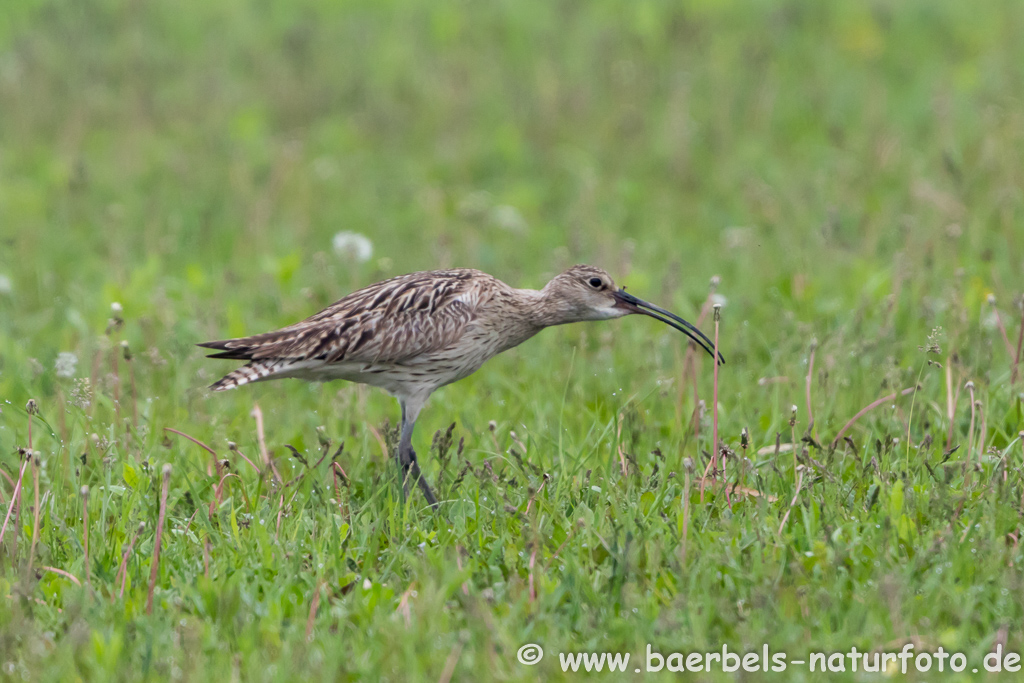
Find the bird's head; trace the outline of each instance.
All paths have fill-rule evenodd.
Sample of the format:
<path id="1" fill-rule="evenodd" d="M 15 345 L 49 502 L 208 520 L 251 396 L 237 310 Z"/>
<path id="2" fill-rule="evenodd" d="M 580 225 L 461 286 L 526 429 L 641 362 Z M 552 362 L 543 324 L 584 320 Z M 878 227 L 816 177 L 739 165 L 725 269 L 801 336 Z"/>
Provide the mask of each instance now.
<path id="1" fill-rule="evenodd" d="M 612 278 L 605 270 L 587 265 L 576 265 L 554 277 L 543 289 L 542 306 L 545 310 L 545 324 L 549 325 L 583 321 L 591 321 L 611 319 L 631 314 L 643 314 L 654 318 L 684 333 L 714 358 L 713 343 L 697 328 L 673 313 L 638 298 L 617 287 Z M 719 353 L 718 358 L 720 364 L 725 362 Z"/>

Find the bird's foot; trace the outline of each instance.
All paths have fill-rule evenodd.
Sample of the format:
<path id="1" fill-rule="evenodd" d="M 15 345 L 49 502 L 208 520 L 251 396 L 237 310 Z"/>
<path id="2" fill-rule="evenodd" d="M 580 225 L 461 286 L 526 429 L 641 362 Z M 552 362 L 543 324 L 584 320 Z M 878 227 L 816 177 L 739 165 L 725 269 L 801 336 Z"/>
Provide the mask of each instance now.
<path id="1" fill-rule="evenodd" d="M 421 490 L 431 508 L 436 511 L 439 506 L 437 499 L 428 483 L 421 473 L 417 460 L 415 451 L 411 448 L 399 450 L 398 458 L 401 468 L 403 476 L 403 499 L 408 499 L 409 493 L 409 486 L 410 480 L 415 481 Z"/>

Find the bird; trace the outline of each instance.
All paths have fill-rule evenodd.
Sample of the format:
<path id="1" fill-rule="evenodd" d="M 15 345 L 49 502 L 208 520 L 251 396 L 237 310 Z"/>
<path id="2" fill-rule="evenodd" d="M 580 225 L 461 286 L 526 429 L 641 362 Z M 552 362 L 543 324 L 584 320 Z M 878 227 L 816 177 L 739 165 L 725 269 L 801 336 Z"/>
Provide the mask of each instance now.
<path id="1" fill-rule="evenodd" d="M 412 443 L 414 427 L 424 405 L 435 390 L 473 374 L 489 359 L 526 341 L 545 328 L 575 322 L 609 320 L 632 314 L 648 315 L 682 332 L 720 364 L 725 363 L 715 344 L 695 326 L 671 312 L 636 297 L 617 287 L 605 269 L 577 264 L 554 277 L 540 290 L 515 288 L 483 271 L 465 268 L 416 272 L 387 279 L 354 292 L 302 321 L 280 329 L 247 337 L 199 343 L 200 347 L 218 351 L 208 358 L 249 361 L 209 386 L 216 393 L 248 384 L 282 378 L 297 378 L 312 381 L 346 380 L 382 388 L 397 399 L 401 410 L 400 441 L 394 457 L 402 475 L 402 498 L 408 499 L 410 482 L 416 482 L 430 507 L 437 510 L 439 502 L 422 473 Z"/>

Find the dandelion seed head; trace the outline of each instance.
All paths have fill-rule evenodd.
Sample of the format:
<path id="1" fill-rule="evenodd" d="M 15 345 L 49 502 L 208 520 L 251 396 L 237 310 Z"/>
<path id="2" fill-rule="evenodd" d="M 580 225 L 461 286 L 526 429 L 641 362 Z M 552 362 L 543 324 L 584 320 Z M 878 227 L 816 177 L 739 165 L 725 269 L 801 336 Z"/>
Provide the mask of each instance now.
<path id="1" fill-rule="evenodd" d="M 78 359 L 77 355 L 72 352 L 60 352 L 55 362 L 55 369 L 57 377 L 62 378 L 73 378 L 75 375 Z"/>
<path id="2" fill-rule="evenodd" d="M 371 259 L 373 254 L 373 245 L 371 240 L 363 234 L 349 231 L 342 231 L 335 234 L 332 240 L 332 245 L 335 252 L 339 257 L 346 258 L 359 263 L 364 263 Z"/>
<path id="3" fill-rule="evenodd" d="M 528 226 L 526 221 L 520 212 L 514 207 L 510 205 L 500 205 L 493 208 L 490 214 L 490 219 L 494 225 L 502 229 L 510 232 L 521 233 L 526 231 Z"/>

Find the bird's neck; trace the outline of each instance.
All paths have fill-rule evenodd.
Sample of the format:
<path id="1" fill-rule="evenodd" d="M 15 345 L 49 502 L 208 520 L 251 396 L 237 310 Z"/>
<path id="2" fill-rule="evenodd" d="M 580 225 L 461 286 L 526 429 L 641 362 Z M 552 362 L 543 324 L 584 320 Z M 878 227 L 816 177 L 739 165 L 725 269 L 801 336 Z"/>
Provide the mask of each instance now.
<path id="1" fill-rule="evenodd" d="M 541 290 L 525 289 L 515 290 L 516 295 L 527 314 L 525 319 L 538 331 L 546 327 L 564 324 L 576 321 L 578 317 L 574 316 L 571 308 L 563 299 L 550 295 L 550 291 L 546 288 Z"/>

